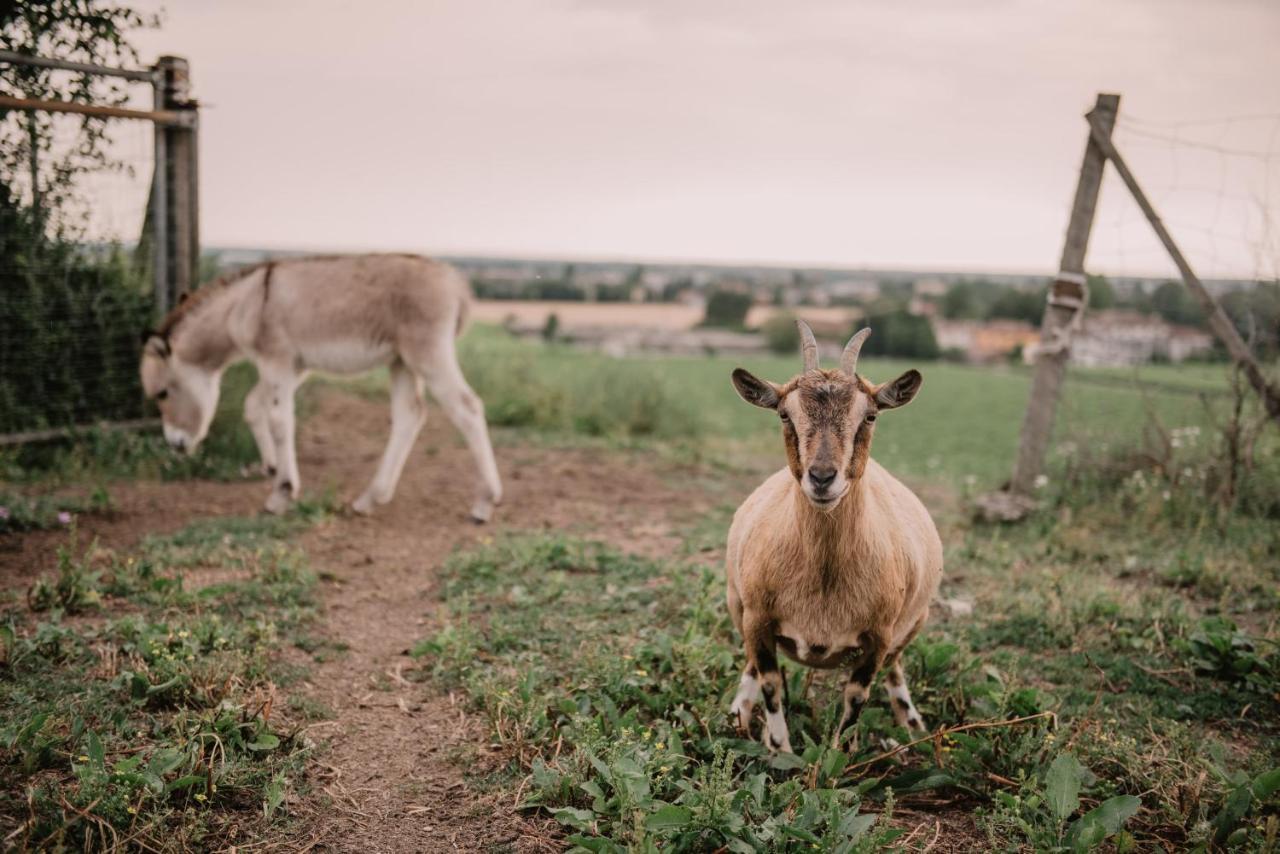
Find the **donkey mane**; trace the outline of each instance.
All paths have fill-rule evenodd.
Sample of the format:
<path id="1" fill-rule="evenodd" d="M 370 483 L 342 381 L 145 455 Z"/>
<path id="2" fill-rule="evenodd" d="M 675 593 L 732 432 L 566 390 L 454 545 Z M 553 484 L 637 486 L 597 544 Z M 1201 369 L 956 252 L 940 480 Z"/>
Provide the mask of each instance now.
<path id="1" fill-rule="evenodd" d="M 180 298 L 178 304 L 169 311 L 153 333 L 167 341 L 176 330 L 180 323 L 211 298 L 214 294 L 260 270 L 282 262 L 272 261 L 265 261 L 242 267 L 217 277 L 191 291 L 185 292 Z"/>

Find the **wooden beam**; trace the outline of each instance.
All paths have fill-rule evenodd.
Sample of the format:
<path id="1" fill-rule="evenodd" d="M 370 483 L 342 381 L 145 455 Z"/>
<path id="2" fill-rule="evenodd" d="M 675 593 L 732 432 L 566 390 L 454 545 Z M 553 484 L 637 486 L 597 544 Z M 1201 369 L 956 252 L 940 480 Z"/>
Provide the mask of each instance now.
<path id="1" fill-rule="evenodd" d="M 1208 324 L 1238 365 L 1261 398 L 1270 417 L 1280 426 L 1280 388 L 1268 382 L 1252 353 L 1229 318 L 1195 273 L 1168 231 L 1110 138 L 1109 128 L 1102 124 L 1098 117 L 1090 113 L 1091 139 L 1111 162 L 1143 212 L 1180 272 L 1184 282 L 1204 311 Z"/>
<path id="2" fill-rule="evenodd" d="M 117 422 L 103 422 L 92 424 L 34 430 L 8 434 L 0 434 L 0 447 L 18 445 L 72 437 L 96 430 L 112 431 L 144 429 L 159 425 L 161 421 L 157 418 L 143 418 Z"/>
<path id="3" fill-rule="evenodd" d="M 0 62 L 71 71 L 101 76 L 113 76 L 137 82 L 149 82 L 153 79 L 155 71 L 147 69 L 125 69 L 42 57 L 6 50 L 0 50 Z"/>
<path id="4" fill-rule="evenodd" d="M 0 109 L 79 114 L 101 117 L 146 120 L 162 125 L 181 127 L 191 127 L 195 121 L 194 113 L 187 111 L 157 110 L 143 110 L 87 104 L 68 101 L 19 98 L 0 94 Z"/>

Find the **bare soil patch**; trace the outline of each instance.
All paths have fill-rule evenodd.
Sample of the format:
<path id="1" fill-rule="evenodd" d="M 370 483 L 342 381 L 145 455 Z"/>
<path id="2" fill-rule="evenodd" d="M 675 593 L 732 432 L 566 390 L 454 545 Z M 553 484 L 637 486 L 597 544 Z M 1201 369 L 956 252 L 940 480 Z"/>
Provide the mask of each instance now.
<path id="1" fill-rule="evenodd" d="M 519 814 L 509 793 L 486 792 L 482 778 L 506 763 L 501 751 L 487 742 L 485 723 L 468 715 L 461 699 L 403 677 L 412 663 L 407 648 L 432 630 L 436 600 L 436 570 L 455 549 L 510 530 L 553 530 L 607 539 L 620 548 L 646 554 L 671 553 L 680 542 L 679 527 L 717 502 L 704 488 L 679 488 L 637 456 L 603 450 L 502 447 L 497 455 L 507 494 L 492 524 L 478 527 L 466 520 L 476 476 L 470 454 L 438 411 L 433 411 L 393 501 L 370 518 L 347 516 L 329 519 L 306 532 L 298 541 L 321 580 L 322 618 L 314 630 L 338 650 L 309 663 L 309 682 L 290 691 L 331 710 L 333 718 L 314 724 L 309 733 L 318 746 L 304 798 L 289 805 L 298 818 L 286 839 L 269 840 L 282 848 L 345 851 L 541 850 L 557 846 L 546 822 Z M 200 517 L 257 513 L 268 486 L 262 481 L 234 483 L 124 482 L 111 485 L 113 512 L 80 518 L 81 542 L 123 549 L 149 535 L 171 532 Z M 299 462 L 305 486 L 311 491 L 331 489 L 344 500 L 357 496 L 376 466 L 389 428 L 386 404 L 324 388 L 299 433 Z M 54 568 L 66 531 L 45 531 L 10 537 L 0 543 L 0 587 L 23 590 L 42 573 Z M 293 648 L 285 654 L 301 661 L 306 654 Z"/>

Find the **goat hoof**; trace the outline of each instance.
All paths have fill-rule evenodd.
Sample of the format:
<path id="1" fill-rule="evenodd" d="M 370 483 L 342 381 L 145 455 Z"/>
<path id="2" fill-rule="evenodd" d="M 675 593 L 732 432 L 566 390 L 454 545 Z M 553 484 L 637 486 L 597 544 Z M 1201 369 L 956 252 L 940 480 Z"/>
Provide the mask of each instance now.
<path id="1" fill-rule="evenodd" d="M 745 738 L 750 736 L 750 725 L 753 708 L 752 704 L 740 701 L 736 701 L 731 705 L 730 714 L 733 725 L 738 733 Z"/>

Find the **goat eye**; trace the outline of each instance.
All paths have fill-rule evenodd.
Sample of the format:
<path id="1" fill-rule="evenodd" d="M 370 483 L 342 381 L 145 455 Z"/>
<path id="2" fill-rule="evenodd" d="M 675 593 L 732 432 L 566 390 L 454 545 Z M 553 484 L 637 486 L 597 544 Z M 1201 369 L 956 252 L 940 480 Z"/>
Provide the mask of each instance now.
<path id="1" fill-rule="evenodd" d="M 168 396 L 169 393 L 167 389 L 163 389 L 157 393 L 156 398 L 159 401 L 165 400 Z"/>

